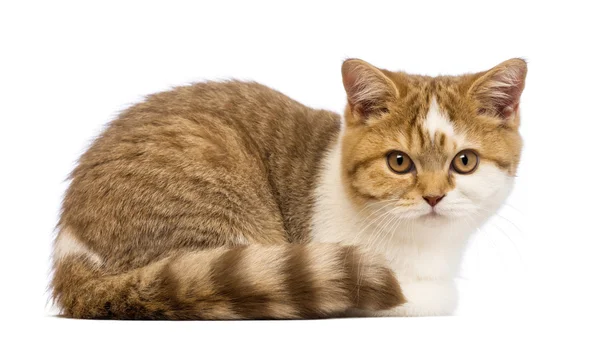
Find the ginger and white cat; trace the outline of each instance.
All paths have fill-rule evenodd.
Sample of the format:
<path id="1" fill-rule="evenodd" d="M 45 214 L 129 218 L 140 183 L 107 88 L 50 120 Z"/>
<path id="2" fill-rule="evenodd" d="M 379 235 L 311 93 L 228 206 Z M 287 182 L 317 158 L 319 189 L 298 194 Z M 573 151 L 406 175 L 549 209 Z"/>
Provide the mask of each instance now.
<path id="1" fill-rule="evenodd" d="M 496 211 L 510 193 L 520 156 L 519 102 L 528 68 L 522 59 L 511 59 L 485 72 L 455 76 L 426 77 L 379 69 L 361 60 L 349 59 L 342 66 L 343 82 L 349 101 L 342 120 L 336 113 L 308 108 L 263 85 L 241 82 L 201 83 L 153 95 L 119 115 L 80 159 L 64 202 L 55 245 L 53 295 L 63 314 L 70 317 L 129 319 L 218 319 L 309 318 L 351 315 L 394 315 L 411 316 L 452 314 L 458 301 L 454 281 L 468 237 Z"/>

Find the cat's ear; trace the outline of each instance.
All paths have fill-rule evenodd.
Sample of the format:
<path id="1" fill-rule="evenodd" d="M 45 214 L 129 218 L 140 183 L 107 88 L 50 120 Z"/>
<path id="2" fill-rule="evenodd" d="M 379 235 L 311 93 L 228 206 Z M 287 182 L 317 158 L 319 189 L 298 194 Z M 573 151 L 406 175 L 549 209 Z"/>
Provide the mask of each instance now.
<path id="1" fill-rule="evenodd" d="M 363 121 L 376 116 L 387 113 L 388 109 L 388 103 L 398 98 L 398 90 L 395 84 L 382 71 L 366 62 L 358 59 L 347 59 L 342 66 L 342 72 L 343 84 L 347 94 L 349 109 L 351 116 L 346 118 Z"/>
<path id="2" fill-rule="evenodd" d="M 469 94 L 477 101 L 479 106 L 478 110 L 479 114 L 487 114 L 495 116 L 505 120 L 510 120 L 515 118 L 519 108 L 520 98 L 525 85 L 525 80 L 527 72 L 527 65 L 525 60 L 516 58 L 508 60 L 481 74 L 470 87 Z"/>

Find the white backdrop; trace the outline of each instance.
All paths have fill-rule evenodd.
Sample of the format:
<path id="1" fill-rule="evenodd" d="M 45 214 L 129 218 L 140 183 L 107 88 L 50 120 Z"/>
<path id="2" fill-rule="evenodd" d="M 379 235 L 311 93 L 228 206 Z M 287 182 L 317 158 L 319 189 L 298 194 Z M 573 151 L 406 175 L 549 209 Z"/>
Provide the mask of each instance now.
<path id="1" fill-rule="evenodd" d="M 599 318 L 599 227 L 597 199 L 600 194 L 598 156 L 600 54 L 598 50 L 598 11 L 591 3 L 572 1 L 567 3 L 504 1 L 498 4 L 414 1 L 317 2 L 254 2 L 104 1 L 95 3 L 79 1 L 1 1 L 0 6 L 0 226 L 1 276 L 0 331 L 42 331 L 48 335 L 99 337 L 141 335 L 162 337 L 179 335 L 208 336 L 250 335 L 293 336 L 319 335 L 391 336 L 517 336 L 548 331 L 583 337 L 599 333 L 591 324 Z M 206 79 L 250 79 L 264 83 L 309 106 L 342 112 L 345 100 L 340 74 L 340 63 L 347 57 L 359 57 L 379 67 L 431 75 L 481 71 L 511 57 L 525 57 L 529 63 L 529 74 L 521 106 L 525 147 L 516 190 L 499 214 L 472 241 L 460 281 L 461 303 L 457 317 L 410 319 L 356 319 L 290 322 L 208 322 L 174 323 L 73 321 L 54 317 L 45 291 L 48 280 L 51 233 L 57 220 L 66 176 L 91 140 L 115 114 L 153 92 Z"/>

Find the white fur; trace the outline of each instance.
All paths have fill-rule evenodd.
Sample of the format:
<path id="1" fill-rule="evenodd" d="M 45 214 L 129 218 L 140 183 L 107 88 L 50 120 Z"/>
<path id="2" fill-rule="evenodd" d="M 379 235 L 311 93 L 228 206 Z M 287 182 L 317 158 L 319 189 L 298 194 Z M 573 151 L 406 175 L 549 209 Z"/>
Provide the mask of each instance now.
<path id="1" fill-rule="evenodd" d="M 448 118 L 446 114 L 441 112 L 439 107 L 435 98 L 433 98 L 430 105 L 426 118 L 423 124 L 423 127 L 426 133 L 428 133 L 433 143 L 436 132 L 440 132 L 451 138 L 455 136 L 454 127 L 452 123 Z"/>
<path id="2" fill-rule="evenodd" d="M 56 239 L 53 256 L 55 262 L 58 262 L 64 258 L 73 255 L 83 255 L 92 262 L 99 265 L 102 263 L 101 257 L 96 253 L 92 251 L 86 246 L 82 243 L 67 229 L 61 229 Z"/>
<path id="3" fill-rule="evenodd" d="M 442 280 L 422 280 L 417 282 L 409 281 L 405 281 L 401 282 L 402 293 L 409 301 L 403 305 L 389 310 L 374 312 L 354 309 L 349 311 L 349 315 L 364 316 L 375 316 L 394 317 L 403 316 L 407 317 L 424 316 L 435 316 L 448 315 L 455 307 L 457 303 L 457 291 L 455 285 Z"/>
<path id="4" fill-rule="evenodd" d="M 376 202 L 360 210 L 353 205 L 346 194 L 341 178 L 341 148 L 339 140 L 325 158 L 320 180 L 316 189 L 317 198 L 312 223 L 313 241 L 361 245 L 362 247 L 382 254 L 386 257 L 391 268 L 395 271 L 407 303 L 391 311 L 370 315 L 390 315 L 413 316 L 452 314 L 457 305 L 457 293 L 454 280 L 459 270 L 462 255 L 470 235 L 496 211 L 508 195 L 512 186 L 512 178 L 492 164 L 482 162 L 478 170 L 470 175 L 456 175 L 456 186 L 435 208 L 443 217 L 430 217 L 431 207 L 424 201 L 407 211 L 398 206 L 392 207 L 394 202 Z M 449 133 L 451 127 L 434 113 L 428 126 Z"/>

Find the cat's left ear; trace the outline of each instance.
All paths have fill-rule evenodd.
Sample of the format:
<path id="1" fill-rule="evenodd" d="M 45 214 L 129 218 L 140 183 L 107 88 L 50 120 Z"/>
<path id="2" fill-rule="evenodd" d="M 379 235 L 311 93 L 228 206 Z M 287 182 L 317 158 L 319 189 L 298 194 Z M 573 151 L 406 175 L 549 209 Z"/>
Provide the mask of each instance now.
<path id="1" fill-rule="evenodd" d="M 471 86 L 469 90 L 469 94 L 478 101 L 479 106 L 478 110 L 480 114 L 486 114 L 495 116 L 505 120 L 513 120 L 518 113 L 520 98 L 524 88 L 527 71 L 527 65 L 525 60 L 516 58 L 505 61 L 488 71 L 483 73 Z"/>
<path id="2" fill-rule="evenodd" d="M 371 118 L 379 116 L 387 112 L 389 103 L 397 99 L 399 95 L 398 89 L 392 80 L 385 75 L 381 70 L 364 61 L 357 59 L 347 59 L 342 66 L 342 72 L 343 84 L 347 94 L 350 115 L 346 118 L 351 121 L 355 121 L 364 122 Z"/>

